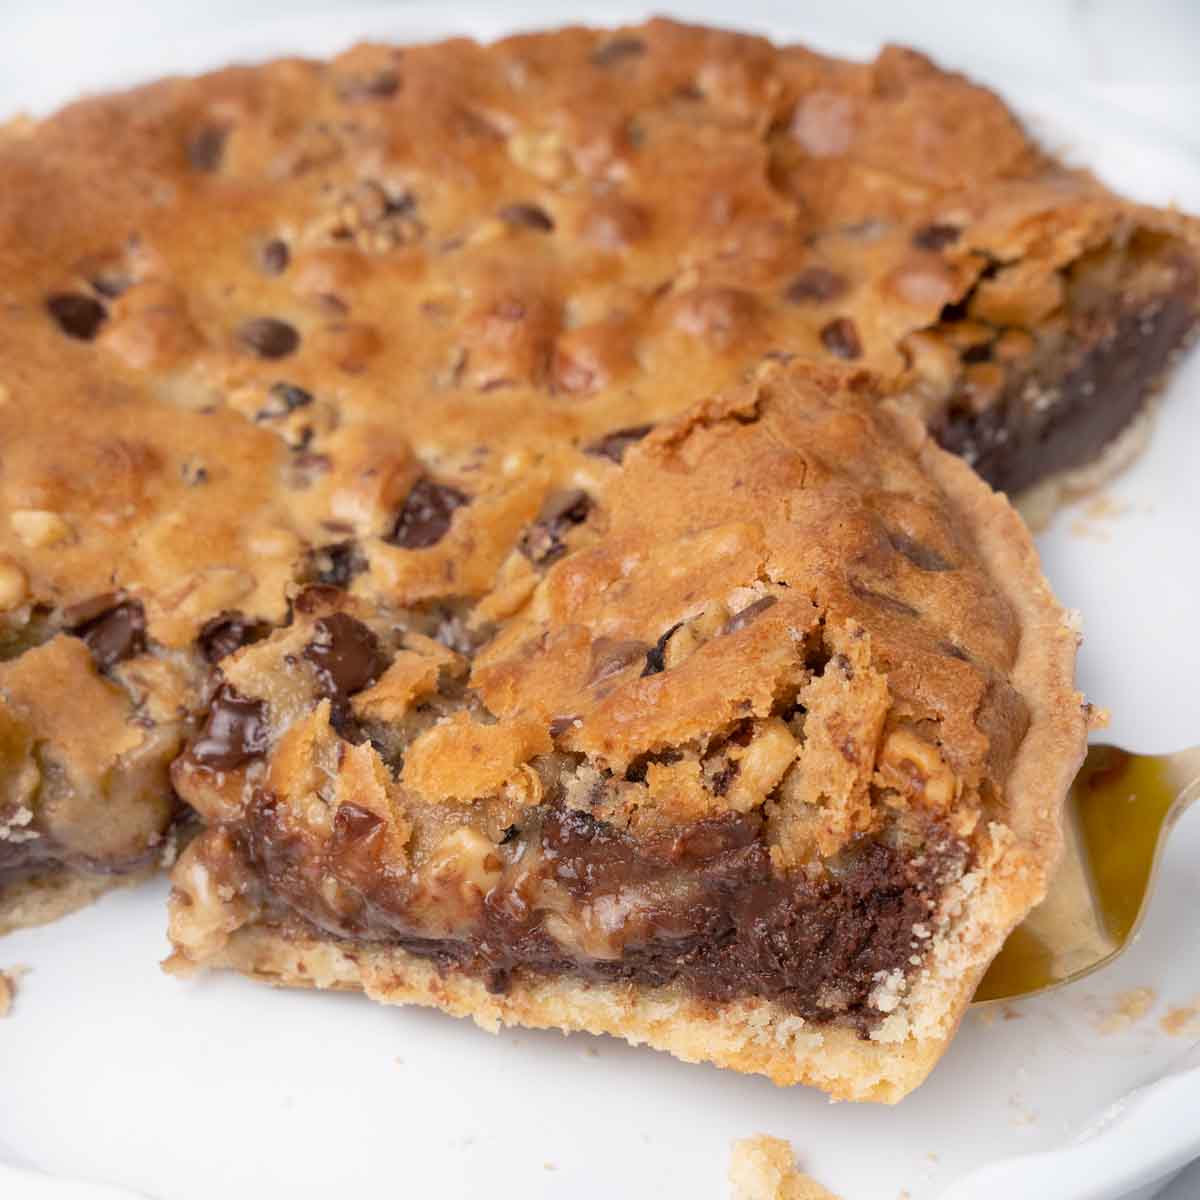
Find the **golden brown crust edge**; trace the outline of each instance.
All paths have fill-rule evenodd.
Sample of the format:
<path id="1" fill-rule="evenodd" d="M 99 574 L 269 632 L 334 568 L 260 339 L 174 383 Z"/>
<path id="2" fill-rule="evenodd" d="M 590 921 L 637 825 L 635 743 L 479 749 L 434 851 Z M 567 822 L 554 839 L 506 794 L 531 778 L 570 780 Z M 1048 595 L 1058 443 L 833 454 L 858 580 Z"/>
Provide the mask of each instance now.
<path id="1" fill-rule="evenodd" d="M 1084 754 L 1086 730 L 1082 699 L 1072 685 L 1078 637 L 1072 620 L 1050 593 L 1027 529 L 1007 500 L 994 494 L 964 463 L 938 449 L 915 418 L 897 416 L 897 432 L 963 514 L 983 556 L 1020 618 L 1023 632 L 1012 679 L 1030 707 L 1030 725 L 1008 780 L 1009 827 L 993 826 L 992 853 L 946 897 L 926 965 L 869 1040 L 848 1029 L 813 1026 L 776 1004 L 750 999 L 718 1006 L 690 998 L 675 988 L 650 989 L 565 978 L 515 979 L 507 995 L 491 995 L 480 981 L 452 969 L 445 972 L 401 949 L 337 943 L 296 929 L 260 924 L 240 928 L 204 966 L 232 968 L 273 984 L 361 990 L 377 1002 L 431 1006 L 494 1031 L 505 1024 L 609 1034 L 666 1051 L 679 1058 L 765 1075 L 778 1085 L 802 1083 L 818 1087 L 837 1099 L 896 1102 L 924 1081 L 957 1028 L 981 976 L 1011 930 L 1043 896 L 1050 872 L 1061 852 L 1062 800 Z"/>

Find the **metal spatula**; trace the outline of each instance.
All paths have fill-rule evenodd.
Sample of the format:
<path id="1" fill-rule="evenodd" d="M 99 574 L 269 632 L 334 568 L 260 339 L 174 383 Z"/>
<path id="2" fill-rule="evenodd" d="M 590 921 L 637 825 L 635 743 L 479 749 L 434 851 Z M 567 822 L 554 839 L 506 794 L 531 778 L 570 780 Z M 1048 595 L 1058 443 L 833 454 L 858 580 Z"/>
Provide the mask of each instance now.
<path id="1" fill-rule="evenodd" d="M 1066 852 L 1045 900 L 1013 931 L 974 995 L 976 1005 L 1031 995 L 1080 979 L 1112 961 L 1133 942 L 1143 918 L 1166 836 L 1178 818 L 1200 795 L 1200 746 L 1168 756 L 1138 756 L 1108 745 L 1092 746 L 1066 801 Z"/>

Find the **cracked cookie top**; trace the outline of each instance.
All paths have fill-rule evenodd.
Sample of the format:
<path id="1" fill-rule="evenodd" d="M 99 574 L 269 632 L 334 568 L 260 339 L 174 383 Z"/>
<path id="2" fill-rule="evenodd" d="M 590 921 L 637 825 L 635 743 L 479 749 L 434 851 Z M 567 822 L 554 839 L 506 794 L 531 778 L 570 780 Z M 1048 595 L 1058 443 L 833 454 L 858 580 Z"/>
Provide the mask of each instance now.
<path id="1" fill-rule="evenodd" d="M 10 625 L 112 594 L 139 604 L 140 636 L 158 648 L 193 647 L 222 612 L 278 625 L 294 583 L 320 581 L 403 604 L 522 586 L 508 560 L 514 542 L 538 573 L 587 526 L 582 505 L 636 439 L 695 400 L 736 382 L 771 353 L 858 362 L 905 381 L 922 411 L 946 406 L 958 367 L 969 371 L 968 408 L 996 392 L 999 363 L 1033 353 L 1033 341 L 998 329 L 1043 320 L 1072 284 L 1058 268 L 1133 227 L 1135 210 L 1040 155 L 996 96 L 895 47 L 860 65 L 749 37 L 657 21 L 618 33 L 577 29 L 515 37 L 486 48 L 462 39 L 431 46 L 361 46 L 328 63 L 288 60 L 161 83 L 80 103 L 41 123 L 13 123 L 0 132 L 0 275 L 5 279 L 0 337 L 0 608 Z"/>
<path id="2" fill-rule="evenodd" d="M 1025 699 L 1009 680 L 1020 642 L 1020 622 L 974 540 L 973 518 L 927 474 L 893 414 L 881 407 L 872 375 L 838 368 L 769 364 L 755 378 L 660 425 L 591 485 L 549 505 L 535 530 L 563 551 L 539 569 L 529 558 L 530 530 L 514 540 L 498 587 L 479 600 L 447 594 L 431 605 L 374 604 L 322 584 L 298 592 L 290 625 L 222 660 L 219 689 L 204 727 L 174 769 L 175 785 L 212 825 L 238 824 L 264 794 L 285 809 L 293 832 L 319 843 L 336 837 L 346 804 L 369 811 L 386 831 L 386 858 L 396 866 L 419 866 L 465 828 L 494 846 L 539 805 L 572 808 L 638 838 L 753 811 L 763 816 L 774 865 L 783 871 L 834 858 L 859 836 L 936 828 L 966 842 L 983 818 L 1004 820 L 1006 777 L 1029 720 Z"/>

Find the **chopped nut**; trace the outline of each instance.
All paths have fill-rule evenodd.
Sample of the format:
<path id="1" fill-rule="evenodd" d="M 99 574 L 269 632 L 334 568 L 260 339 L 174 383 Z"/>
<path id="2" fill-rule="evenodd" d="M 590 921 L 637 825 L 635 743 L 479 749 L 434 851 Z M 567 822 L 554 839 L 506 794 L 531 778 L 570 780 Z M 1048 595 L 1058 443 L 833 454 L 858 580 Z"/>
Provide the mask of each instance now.
<path id="1" fill-rule="evenodd" d="M 70 526 L 62 516 L 52 511 L 44 510 L 23 509 L 13 511 L 10 516 L 10 523 L 17 537 L 27 546 L 34 549 L 47 548 L 73 540 L 74 534 Z"/>
<path id="2" fill-rule="evenodd" d="M 215 612 L 235 608 L 238 602 L 253 591 L 255 584 L 254 578 L 246 572 L 234 567 L 213 567 L 195 574 L 180 591 L 173 606 L 179 615 L 192 619 L 200 620 Z"/>
<path id="3" fill-rule="evenodd" d="M 20 605 L 26 599 L 28 586 L 25 574 L 16 564 L 9 561 L 0 560 L 0 612 L 10 611 Z"/>
<path id="4" fill-rule="evenodd" d="M 947 809 L 959 792 L 959 781 L 936 747 L 908 728 L 896 728 L 888 736 L 880 752 L 878 777 L 883 786 L 893 787 L 904 793 L 915 793 L 915 798 L 935 809 Z"/>
<path id="5" fill-rule="evenodd" d="M 456 881 L 463 899 L 469 901 L 486 895 L 500 878 L 502 864 L 495 847 L 481 834 L 471 828 L 463 827 L 448 835 L 439 845 L 430 858 L 427 870 L 431 879 L 441 882 Z"/>
<path id="6" fill-rule="evenodd" d="M 247 543 L 248 548 L 256 557 L 269 558 L 294 558 L 300 553 L 301 542 L 298 536 L 290 530 L 282 527 L 268 527 L 252 531 Z"/>
<path id="7" fill-rule="evenodd" d="M 558 182 L 570 173 L 571 163 L 560 132 L 553 130 L 521 130 L 508 138 L 508 151 L 510 159 L 518 166 L 546 182 Z"/>
<path id="8" fill-rule="evenodd" d="M 795 762 L 797 742 L 785 723 L 780 718 L 770 718 L 759 726 L 752 741 L 740 754 L 730 754 L 738 763 L 738 772 L 727 794 L 730 806 L 737 811 L 746 811 L 758 804 L 773 790 L 791 765 Z"/>

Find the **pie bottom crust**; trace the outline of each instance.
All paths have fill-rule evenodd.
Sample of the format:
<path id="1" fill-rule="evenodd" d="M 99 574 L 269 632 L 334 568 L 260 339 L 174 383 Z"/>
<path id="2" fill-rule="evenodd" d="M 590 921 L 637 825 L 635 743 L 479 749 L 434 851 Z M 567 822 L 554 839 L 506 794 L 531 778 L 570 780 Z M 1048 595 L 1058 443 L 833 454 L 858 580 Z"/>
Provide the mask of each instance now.
<path id="1" fill-rule="evenodd" d="M 1076 620 L 1056 602 L 1043 576 L 1028 530 L 1011 505 L 990 490 L 965 463 L 937 449 L 916 420 L 901 418 L 900 430 L 926 469 L 963 510 L 982 555 L 1017 613 L 1023 631 L 1011 679 L 1030 707 L 1030 724 L 1007 781 L 1005 825 L 992 824 L 992 853 L 944 895 L 924 962 L 902 991 L 877 1006 L 887 1014 L 866 1039 L 850 1028 L 809 1023 L 777 1004 L 752 998 L 717 1004 L 697 999 L 676 986 L 655 988 L 517 973 L 505 995 L 490 994 L 483 982 L 452 967 L 442 968 L 396 947 L 320 936 L 298 922 L 279 924 L 266 917 L 237 929 L 200 962 L 170 959 L 167 968 L 182 975 L 197 967 L 228 967 L 273 984 L 357 990 L 384 1004 L 419 1004 L 471 1019 L 491 1032 L 507 1025 L 609 1034 L 667 1051 L 680 1059 L 766 1075 L 778 1085 L 810 1084 L 838 1099 L 896 1102 L 924 1080 L 954 1034 L 981 976 L 1011 930 L 1045 894 L 1046 882 L 1062 851 L 1062 801 L 1086 750 L 1084 708 L 1072 681 L 1078 637 Z"/>
<path id="2" fill-rule="evenodd" d="M 109 891 L 145 882 L 158 874 L 158 867 L 117 875 L 90 873 L 66 867 L 60 867 L 0 887 L 0 936 L 22 929 L 48 924 L 87 906 Z"/>
<path id="3" fill-rule="evenodd" d="M 1027 907 L 1014 889 L 1031 886 L 1035 876 L 1002 859 L 977 884 L 966 915 L 936 940 L 932 953 L 936 965 L 909 994 L 910 1006 L 920 1013 L 919 1028 L 890 1029 L 887 1020 L 869 1040 L 849 1028 L 813 1025 L 775 1003 L 750 999 L 715 1005 L 693 998 L 677 987 L 649 988 L 625 984 L 594 983 L 570 977 L 516 978 L 503 996 L 489 993 L 481 980 L 454 969 L 444 970 L 399 948 L 343 942 L 269 924 L 252 924 L 241 929 L 203 966 L 230 968 L 272 985 L 361 991 L 378 1003 L 432 1007 L 457 1017 L 469 1017 L 484 1030 L 497 1034 L 505 1025 L 607 1034 L 665 1051 L 682 1060 L 768 1076 L 777 1085 L 811 1084 L 839 1100 L 896 1102 L 924 1081 L 953 1035 L 985 966 Z"/>
<path id="4" fill-rule="evenodd" d="M 1048 526 L 1056 512 L 1069 502 L 1094 494 L 1124 471 L 1146 451 L 1158 413 L 1158 399 L 1154 396 L 1149 396 L 1136 416 L 1104 449 L 1097 457 L 1084 465 L 1054 474 L 1021 493 L 1015 500 L 1016 507 L 1032 531 L 1040 532 Z"/>

